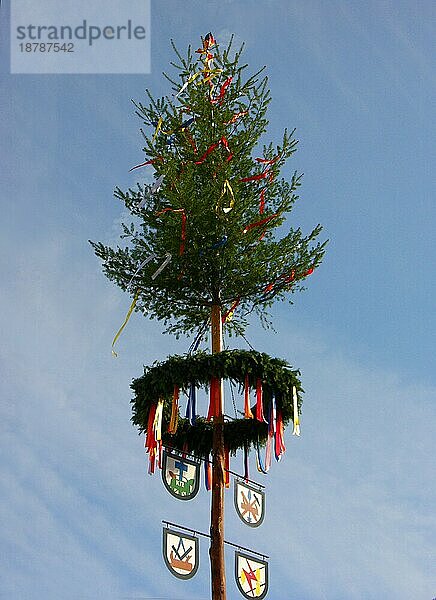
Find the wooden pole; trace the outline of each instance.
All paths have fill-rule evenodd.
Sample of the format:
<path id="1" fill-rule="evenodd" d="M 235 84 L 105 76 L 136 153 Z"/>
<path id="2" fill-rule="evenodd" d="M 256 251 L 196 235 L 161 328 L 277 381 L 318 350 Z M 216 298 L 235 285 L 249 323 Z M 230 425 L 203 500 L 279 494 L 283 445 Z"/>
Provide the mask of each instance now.
<path id="1" fill-rule="evenodd" d="M 210 557 L 211 577 L 212 600 L 226 600 L 226 584 L 224 550 L 224 505 L 225 471 L 224 428 L 222 385 L 219 385 L 219 409 L 218 416 L 214 418 L 213 423 L 212 473 L 212 486 L 210 531 L 211 541 L 209 552 Z M 222 328 L 221 309 L 220 305 L 213 305 L 211 315 L 211 331 L 212 353 L 220 352 L 222 348 Z"/>

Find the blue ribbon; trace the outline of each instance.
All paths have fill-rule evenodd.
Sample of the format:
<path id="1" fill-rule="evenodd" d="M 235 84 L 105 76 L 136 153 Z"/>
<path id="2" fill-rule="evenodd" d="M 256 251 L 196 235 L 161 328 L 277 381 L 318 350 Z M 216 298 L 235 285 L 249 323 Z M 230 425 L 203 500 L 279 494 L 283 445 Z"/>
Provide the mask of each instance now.
<path id="1" fill-rule="evenodd" d="M 185 417 L 189 419 L 189 422 L 191 426 L 195 425 L 196 419 L 196 388 L 194 383 L 191 383 L 190 386 L 186 411 Z"/>
<path id="2" fill-rule="evenodd" d="M 268 472 L 265 468 L 265 467 L 262 461 L 260 453 L 260 448 L 259 441 L 257 441 L 256 448 L 257 456 L 257 460 L 258 470 L 264 474 L 267 474 Z"/>

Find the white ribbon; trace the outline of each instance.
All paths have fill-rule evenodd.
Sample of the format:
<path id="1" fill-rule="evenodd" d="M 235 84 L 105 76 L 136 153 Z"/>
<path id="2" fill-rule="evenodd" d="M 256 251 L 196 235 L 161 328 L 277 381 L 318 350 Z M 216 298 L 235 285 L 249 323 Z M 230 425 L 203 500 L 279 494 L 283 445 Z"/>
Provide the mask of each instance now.
<path id="1" fill-rule="evenodd" d="M 293 386 L 293 420 L 294 426 L 292 435 L 300 436 L 300 428 L 298 410 L 298 400 L 296 388 L 297 387 Z"/>
<path id="2" fill-rule="evenodd" d="M 169 263 L 172 259 L 172 255 L 170 253 L 166 253 L 165 255 L 165 259 L 159 267 L 152 276 L 152 280 L 154 280 L 163 270 Z"/>
<path id="3" fill-rule="evenodd" d="M 158 192 L 160 189 L 162 185 L 165 176 L 161 175 L 151 186 L 145 186 L 144 194 L 142 200 L 138 203 L 137 208 L 144 208 L 147 201 L 147 196 L 146 192 L 147 188 L 150 194 L 154 194 Z"/>

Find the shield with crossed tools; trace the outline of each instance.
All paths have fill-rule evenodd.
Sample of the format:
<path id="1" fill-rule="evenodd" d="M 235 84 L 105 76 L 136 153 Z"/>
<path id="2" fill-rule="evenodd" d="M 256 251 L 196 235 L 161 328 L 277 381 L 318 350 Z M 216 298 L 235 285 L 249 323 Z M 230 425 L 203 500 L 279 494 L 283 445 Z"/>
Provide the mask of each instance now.
<path id="1" fill-rule="evenodd" d="M 189 500 L 195 497 L 198 492 L 200 480 L 200 462 L 185 457 L 181 454 L 164 449 L 163 456 L 162 478 L 164 485 L 169 492 L 175 497 L 182 500 Z"/>
<path id="2" fill-rule="evenodd" d="M 235 551 L 235 573 L 237 586 L 239 590 L 244 597 L 249 599 L 256 598 L 261 599 L 265 597 L 268 591 L 269 582 L 268 577 L 268 562 L 238 551 Z"/>
<path id="3" fill-rule="evenodd" d="M 163 528 L 163 555 L 165 563 L 172 574 L 181 579 L 189 579 L 193 577 L 197 571 L 199 564 L 199 541 L 198 537 L 193 536 L 182 533 L 167 528 Z"/>
<path id="4" fill-rule="evenodd" d="M 252 527 L 258 527 L 263 521 L 265 513 L 265 496 L 264 492 L 257 488 L 248 484 L 244 481 L 236 480 L 234 488 L 234 502 L 237 513 L 241 520 L 246 524 Z"/>

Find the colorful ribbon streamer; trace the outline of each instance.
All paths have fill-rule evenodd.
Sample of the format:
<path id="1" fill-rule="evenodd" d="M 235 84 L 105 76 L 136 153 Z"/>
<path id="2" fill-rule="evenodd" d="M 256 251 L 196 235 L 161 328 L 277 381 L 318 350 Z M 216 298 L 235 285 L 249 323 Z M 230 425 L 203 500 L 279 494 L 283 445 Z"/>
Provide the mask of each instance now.
<path id="1" fill-rule="evenodd" d="M 210 145 L 209 147 L 200 158 L 196 161 L 195 162 L 196 165 L 199 165 L 203 163 L 206 159 L 219 145 L 223 145 L 229 154 L 227 161 L 230 161 L 233 156 L 231 152 L 230 151 L 228 141 L 225 136 L 222 136 L 220 140 Z"/>
<path id="2" fill-rule="evenodd" d="M 274 214 L 261 220 L 251 224 L 245 227 L 243 231 L 243 234 L 245 234 L 249 231 L 254 228 L 259 227 L 268 223 L 273 219 L 277 217 L 279 213 Z"/>
<path id="3" fill-rule="evenodd" d="M 210 491 L 212 487 L 212 465 L 209 458 L 209 454 L 204 460 L 205 487 L 207 491 Z"/>
<path id="4" fill-rule="evenodd" d="M 195 161 L 195 164 L 198 165 L 202 164 L 211 153 L 212 152 L 218 147 L 219 143 L 217 142 L 215 143 L 214 143 L 210 146 L 209 147 L 201 157 L 199 160 Z"/>
<path id="5" fill-rule="evenodd" d="M 185 129 L 183 130 L 186 137 L 193 150 L 194 154 L 197 154 L 197 147 L 194 139 L 189 131 L 190 130 Z"/>
<path id="6" fill-rule="evenodd" d="M 239 296 L 233 303 L 227 312 L 225 312 L 222 316 L 222 322 L 223 324 L 230 321 L 231 320 L 236 309 L 239 304 L 240 300 Z"/>
<path id="7" fill-rule="evenodd" d="M 274 164 L 281 156 L 279 153 L 277 156 L 272 159 L 258 158 L 256 158 L 256 161 L 263 164 L 270 165 Z"/>
<path id="8" fill-rule="evenodd" d="M 196 419 L 196 388 L 195 383 L 191 383 L 190 385 L 187 405 L 185 417 L 188 419 L 191 426 L 195 425 Z"/>
<path id="9" fill-rule="evenodd" d="M 248 111 L 243 111 L 235 114 L 233 116 L 229 121 L 224 122 L 224 125 L 227 126 L 227 125 L 235 123 L 239 118 L 248 114 Z"/>
<path id="10" fill-rule="evenodd" d="M 271 468 L 272 454 L 272 442 L 274 438 L 275 428 L 275 419 L 274 402 L 274 397 L 272 397 L 271 402 L 268 409 L 268 421 L 267 419 L 268 427 L 268 435 L 266 440 L 265 459 L 265 468 L 268 472 Z"/>
<path id="11" fill-rule="evenodd" d="M 233 78 L 234 77 L 230 76 L 226 80 L 222 85 L 220 89 L 220 91 L 217 97 L 211 99 L 211 103 L 221 105 L 224 99 L 225 93 Z"/>
<path id="12" fill-rule="evenodd" d="M 266 422 L 264 415 L 263 408 L 263 396 L 262 381 L 259 377 L 256 380 L 256 419 L 261 422 Z"/>
<path id="13" fill-rule="evenodd" d="M 262 461 L 259 442 L 257 440 L 256 449 L 256 463 L 258 472 L 260 472 L 264 474 L 268 474 L 268 470 L 265 467 Z"/>
<path id="14" fill-rule="evenodd" d="M 233 209 L 235 202 L 234 194 L 230 183 L 227 178 L 223 185 L 223 190 L 221 194 L 220 199 L 227 194 L 229 196 L 230 200 L 228 207 L 223 207 L 223 212 L 227 214 L 229 212 Z"/>
<path id="15" fill-rule="evenodd" d="M 184 93 L 183 92 L 188 86 L 191 83 L 200 75 L 200 72 L 196 72 L 188 78 L 188 79 L 183 85 L 176 95 L 176 99 L 180 94 Z"/>
<path id="16" fill-rule="evenodd" d="M 156 409 L 155 415 L 153 423 L 153 431 L 156 442 L 160 442 L 162 438 L 161 432 L 162 426 L 163 404 L 163 399 L 159 399 Z"/>
<path id="17" fill-rule="evenodd" d="M 251 410 L 249 396 L 249 379 L 248 372 L 245 376 L 244 385 L 244 418 L 250 419 L 254 419 L 253 414 Z"/>
<path id="18" fill-rule="evenodd" d="M 294 423 L 293 431 L 292 435 L 300 436 L 300 424 L 299 419 L 298 402 L 298 398 L 296 388 L 297 387 L 293 386 L 293 425 Z"/>
<path id="19" fill-rule="evenodd" d="M 152 195 L 158 193 L 162 185 L 164 179 L 164 175 L 161 175 L 152 185 L 148 187 L 148 193 Z M 142 200 L 138 203 L 137 207 L 138 209 L 143 208 L 144 208 L 147 202 L 148 198 L 146 191 L 147 190 L 147 186 L 145 186 L 144 193 Z"/>
<path id="20" fill-rule="evenodd" d="M 129 171 L 130 172 L 138 168 L 149 165 L 154 164 L 156 161 L 161 160 L 162 162 L 163 158 L 164 157 L 158 156 L 160 157 L 146 161 L 131 168 Z"/>
<path id="21" fill-rule="evenodd" d="M 209 322 L 209 318 L 206 318 L 203 324 L 199 330 L 190 347 L 187 354 L 191 354 L 197 350 L 202 338 L 204 335 L 207 329 Z"/>
<path id="22" fill-rule="evenodd" d="M 176 434 L 178 425 L 179 401 L 179 397 L 180 391 L 178 386 L 174 386 L 172 402 L 172 405 L 170 421 L 168 428 L 168 434 Z"/>
<path id="23" fill-rule="evenodd" d="M 157 406 L 158 405 L 154 404 L 150 407 L 147 426 L 147 430 L 145 440 L 145 444 L 146 451 L 149 455 L 149 468 L 148 470 L 149 474 L 153 474 L 155 469 L 155 462 L 157 443 L 154 433 L 153 429 L 154 423 Z"/>
<path id="24" fill-rule="evenodd" d="M 266 443 L 265 458 L 265 470 L 268 472 L 271 466 L 272 458 L 272 437 L 268 434 Z"/>
<path id="25" fill-rule="evenodd" d="M 142 261 L 132 276 L 130 280 L 126 289 L 127 292 L 129 292 L 131 284 L 136 276 L 145 265 L 149 262 L 154 259 L 156 255 L 152 252 L 147 258 Z"/>
<path id="26" fill-rule="evenodd" d="M 263 188 L 260 193 L 259 212 L 261 214 L 263 214 L 265 209 L 265 189 Z"/>
<path id="27" fill-rule="evenodd" d="M 112 344 L 112 356 L 116 357 L 119 355 L 115 352 L 114 348 L 115 344 L 129 320 L 133 311 L 134 311 L 135 307 L 141 291 L 142 290 L 138 289 L 134 297 L 130 307 L 128 311 L 124 321 L 114 338 Z"/>
<path id="28" fill-rule="evenodd" d="M 171 261 L 172 260 L 172 256 L 168 251 L 165 255 L 164 261 L 162 263 L 158 268 L 153 274 L 151 277 L 152 280 L 155 280 L 156 278 Z"/>
<path id="29" fill-rule="evenodd" d="M 271 170 L 270 169 L 266 169 L 265 171 L 259 174 L 243 178 L 239 180 L 240 183 L 244 182 L 257 181 L 263 179 L 267 177 Z"/>
<path id="30" fill-rule="evenodd" d="M 286 447 L 284 441 L 284 427 L 282 414 L 281 410 L 277 409 L 276 421 L 275 442 L 275 452 L 276 460 L 279 461 L 286 450 Z"/>

